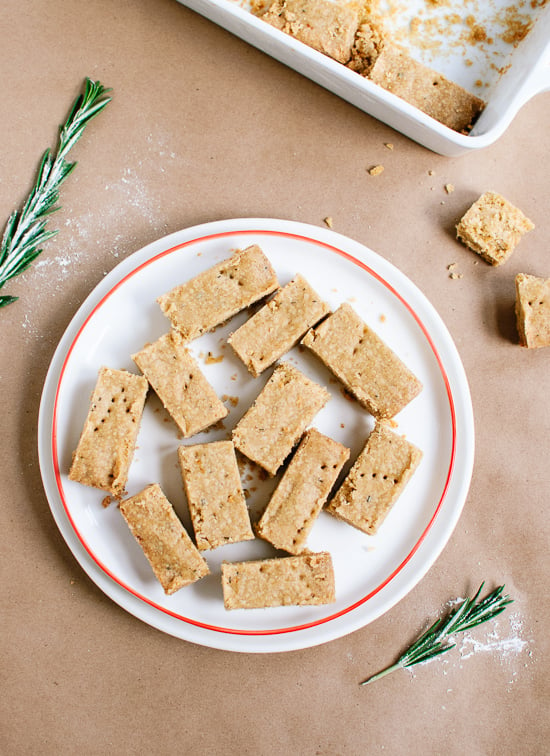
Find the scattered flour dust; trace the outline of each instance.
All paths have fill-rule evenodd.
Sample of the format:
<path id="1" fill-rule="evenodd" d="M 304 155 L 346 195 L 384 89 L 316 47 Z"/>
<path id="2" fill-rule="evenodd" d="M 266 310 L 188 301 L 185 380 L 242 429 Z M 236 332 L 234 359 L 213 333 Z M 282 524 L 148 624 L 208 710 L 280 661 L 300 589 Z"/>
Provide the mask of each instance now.
<path id="1" fill-rule="evenodd" d="M 522 637 L 523 623 L 518 613 L 509 616 L 509 631 L 504 637 L 500 634 L 499 619 L 494 620 L 492 631 L 488 633 L 485 639 L 475 638 L 472 634 L 467 632 L 463 635 L 459 644 L 460 657 L 463 661 L 478 653 L 491 653 L 499 656 L 502 661 L 510 660 L 520 655 L 527 649 L 528 641 Z"/>
<path id="2" fill-rule="evenodd" d="M 104 276 L 119 259 L 126 256 L 142 245 L 144 236 L 155 238 L 167 232 L 163 221 L 162 198 L 155 194 L 143 176 L 144 172 L 154 176 L 155 172 L 164 173 L 168 164 L 177 160 L 178 156 L 169 146 L 168 135 L 149 134 L 139 150 L 139 156 L 130 157 L 119 178 L 104 185 L 104 204 L 101 211 L 71 215 L 70 208 L 65 206 L 49 220 L 49 227 L 60 231 L 45 247 L 42 253 L 28 270 L 20 276 L 26 292 L 25 312 L 21 320 L 21 326 L 26 337 L 30 340 L 41 336 L 39 325 L 33 321 L 33 302 L 39 303 L 43 297 L 51 298 L 66 292 L 68 279 L 79 274 L 85 261 L 92 256 L 105 262 Z M 73 181 L 79 181 L 76 173 Z"/>
<path id="3" fill-rule="evenodd" d="M 501 667 L 508 678 L 508 683 L 513 684 L 518 678 L 518 671 L 520 667 L 526 668 L 533 657 L 533 653 L 530 647 L 530 641 L 525 637 L 524 624 L 521 614 L 517 611 L 513 612 L 507 610 L 495 619 L 449 638 L 450 642 L 457 646 L 439 659 L 443 665 L 449 665 L 453 668 L 462 668 L 462 664 L 477 654 L 490 654 Z M 446 609 L 452 609 L 460 605 L 465 599 L 458 598 L 447 602 Z M 408 670 L 414 675 L 414 667 Z M 448 670 L 444 669 L 443 674 L 448 674 Z"/>

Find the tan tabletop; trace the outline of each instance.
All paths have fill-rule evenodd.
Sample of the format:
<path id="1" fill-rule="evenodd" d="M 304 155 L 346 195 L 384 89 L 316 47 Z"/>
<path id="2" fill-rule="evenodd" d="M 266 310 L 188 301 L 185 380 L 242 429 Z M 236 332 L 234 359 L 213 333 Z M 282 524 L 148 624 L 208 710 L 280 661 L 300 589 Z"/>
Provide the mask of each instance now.
<path id="1" fill-rule="evenodd" d="M 550 95 L 540 95 L 523 108 L 501 140 L 487 150 L 450 160 L 427 151 L 172 0 L 122 2 L 62 0 L 6 0 L 0 7 L 2 81 L 0 215 L 4 220 L 29 192 L 42 151 L 55 143 L 57 129 L 87 75 L 114 89 L 114 101 L 88 129 L 71 156 L 80 163 L 62 189 L 62 209 L 51 220 L 59 231 L 30 270 L 2 290 L 21 298 L 1 312 L 0 368 L 2 401 L 0 543 L 2 586 L 0 617 L 1 644 L 0 751 L 6 754 L 441 754 L 541 754 L 548 751 L 550 694 L 548 585 L 550 406 L 548 401 L 550 349 L 526 350 L 518 346 L 513 311 L 515 274 L 521 271 L 550 277 L 550 207 L 548 203 Z M 55 525 L 41 484 L 36 439 L 40 396 L 52 353 L 75 311 L 95 285 L 122 259 L 164 234 L 202 222 L 237 217 L 280 217 L 322 226 L 331 215 L 335 230 L 369 246 L 410 276 L 435 306 L 456 342 L 471 386 L 476 428 L 476 460 L 469 496 L 454 534 L 429 572 L 399 604 L 373 623 L 345 637 L 310 649 L 274 654 L 241 654 L 209 649 L 166 635 L 124 611 L 98 589 L 76 562 Z M 494 623 L 476 628 L 443 658 L 361 688 L 359 682 L 393 661 L 449 600 L 471 594 L 484 579 L 488 589 L 503 583 L 516 602 Z M 504 267 L 493 269 L 455 240 L 453 227 L 470 203 L 487 189 L 498 190 L 537 224 Z M 366 169 L 383 163 L 385 172 L 373 178 Z M 451 278 L 447 266 L 454 263 L 461 278 Z"/>

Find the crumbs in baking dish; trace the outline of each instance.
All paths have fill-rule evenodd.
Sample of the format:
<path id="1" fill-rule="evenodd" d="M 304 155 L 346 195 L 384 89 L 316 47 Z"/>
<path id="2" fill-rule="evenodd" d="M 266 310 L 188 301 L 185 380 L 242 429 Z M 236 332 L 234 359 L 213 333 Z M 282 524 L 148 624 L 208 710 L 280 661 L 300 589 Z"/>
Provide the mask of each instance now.
<path id="1" fill-rule="evenodd" d="M 468 133 L 485 106 L 484 101 L 441 74 L 414 59 L 386 33 L 381 17 L 373 12 L 369 6 L 355 3 L 337 4 L 327 0 L 274 0 L 266 9 L 265 3 L 253 5 L 252 10 L 265 22 L 342 64 L 414 106 L 441 123 L 460 133 Z"/>

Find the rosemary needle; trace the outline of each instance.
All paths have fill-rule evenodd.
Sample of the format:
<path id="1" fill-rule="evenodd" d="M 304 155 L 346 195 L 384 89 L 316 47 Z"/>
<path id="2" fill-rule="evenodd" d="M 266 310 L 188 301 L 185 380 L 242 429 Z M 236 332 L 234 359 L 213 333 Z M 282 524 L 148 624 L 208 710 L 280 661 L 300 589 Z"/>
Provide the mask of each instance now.
<path id="1" fill-rule="evenodd" d="M 482 600 L 478 600 L 484 585 L 483 582 L 474 597 L 465 599 L 459 607 L 434 623 L 403 653 L 395 663 L 359 684 L 365 685 L 383 677 L 396 670 L 413 666 L 420 663 L 428 661 L 454 648 L 456 644 L 448 641 L 456 633 L 465 631 L 492 619 L 502 612 L 514 600 L 506 595 L 502 596 L 504 585 L 497 587 Z"/>
<path id="2" fill-rule="evenodd" d="M 47 217 L 58 209 L 59 188 L 74 168 L 77 163 L 66 161 L 66 155 L 79 139 L 90 120 L 103 110 L 112 98 L 104 96 L 111 90 L 103 87 L 99 81 L 95 82 L 87 78 L 85 84 L 84 91 L 75 101 L 64 125 L 60 127 L 57 149 L 54 155 L 48 148 L 44 153 L 38 171 L 35 184 L 20 211 L 15 211 L 10 215 L 5 228 L 0 247 L 0 289 L 11 279 L 25 271 L 42 250 L 41 246 L 58 231 L 46 229 Z M 18 297 L 0 294 L 0 307 L 13 303 Z"/>

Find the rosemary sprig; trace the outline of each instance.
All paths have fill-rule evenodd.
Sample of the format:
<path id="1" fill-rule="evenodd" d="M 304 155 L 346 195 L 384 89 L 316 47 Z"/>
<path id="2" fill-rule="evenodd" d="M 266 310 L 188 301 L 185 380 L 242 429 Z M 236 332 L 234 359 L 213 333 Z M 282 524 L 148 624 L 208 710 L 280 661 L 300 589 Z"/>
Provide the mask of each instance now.
<path id="1" fill-rule="evenodd" d="M 61 126 L 55 155 L 48 148 L 44 153 L 38 171 L 35 184 L 20 211 L 14 211 L 9 217 L 3 235 L 0 247 L 0 289 L 10 280 L 25 271 L 42 250 L 41 246 L 58 231 L 46 229 L 47 216 L 61 208 L 57 205 L 59 198 L 59 188 L 74 168 L 77 163 L 67 161 L 65 157 L 81 136 L 88 122 L 102 111 L 112 98 L 104 96 L 111 90 L 103 87 L 99 81 L 95 82 L 87 78 L 85 84 L 84 91 L 75 101 L 65 123 Z M 13 303 L 18 297 L 0 294 L 0 307 Z"/>
<path id="2" fill-rule="evenodd" d="M 448 641 L 450 637 L 459 632 L 465 631 L 494 618 L 502 612 L 513 600 L 508 595 L 502 596 L 505 585 L 497 587 L 483 599 L 477 602 L 485 583 L 482 583 L 474 597 L 465 599 L 459 607 L 434 623 L 403 653 L 395 663 L 359 684 L 365 685 L 377 680 L 398 669 L 409 667 L 428 661 L 451 650 L 456 644 Z"/>

